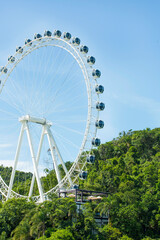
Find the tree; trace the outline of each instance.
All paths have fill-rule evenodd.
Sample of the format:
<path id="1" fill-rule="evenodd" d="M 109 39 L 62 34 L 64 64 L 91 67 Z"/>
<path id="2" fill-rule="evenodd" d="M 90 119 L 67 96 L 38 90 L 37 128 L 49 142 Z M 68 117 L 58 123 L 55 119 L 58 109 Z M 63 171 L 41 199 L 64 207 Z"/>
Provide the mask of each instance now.
<path id="1" fill-rule="evenodd" d="M 9 237 L 11 233 L 18 225 L 25 215 L 27 213 L 36 206 L 35 205 L 33 202 L 27 202 L 27 200 L 23 199 L 17 199 L 11 198 L 13 199 L 10 199 L 4 203 L 2 208 L 0 210 L 0 234 L 4 231 L 7 235 Z"/>
<path id="2" fill-rule="evenodd" d="M 104 227 L 99 229 L 99 239 L 104 240 L 119 240 L 121 236 L 121 232 L 118 230 L 120 229 L 114 228 L 109 224 L 105 226 Z"/>
<path id="3" fill-rule="evenodd" d="M 127 236 L 128 235 L 124 235 L 119 239 L 122 240 L 133 240 L 133 239 Z"/>
<path id="4" fill-rule="evenodd" d="M 27 220 L 25 219 L 23 220 L 22 220 L 18 226 L 13 230 L 11 234 L 14 237 L 11 239 L 16 240 L 29 240 L 31 239 L 30 232 L 30 226 Z"/>
<path id="5" fill-rule="evenodd" d="M 60 229 L 53 233 L 52 234 L 50 238 L 47 240 L 75 240 L 75 238 L 73 236 L 72 232 L 67 228 L 65 229 Z"/>
<path id="6" fill-rule="evenodd" d="M 0 240 L 6 240 L 7 239 L 7 235 L 5 231 L 3 231 L 0 236 Z"/>

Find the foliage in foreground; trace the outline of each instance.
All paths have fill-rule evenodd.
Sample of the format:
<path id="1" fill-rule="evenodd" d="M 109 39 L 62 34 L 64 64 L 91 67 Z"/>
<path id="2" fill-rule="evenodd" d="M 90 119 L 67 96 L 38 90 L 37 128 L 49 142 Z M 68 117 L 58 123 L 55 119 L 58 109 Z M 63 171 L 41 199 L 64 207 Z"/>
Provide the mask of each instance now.
<path id="1" fill-rule="evenodd" d="M 138 240 L 142 239 L 145 240 L 160 239 L 160 129 L 148 129 L 141 131 L 134 131 L 124 132 L 116 139 L 110 142 L 101 145 L 98 150 L 95 150 L 96 160 L 95 164 L 87 166 L 88 173 L 88 178 L 85 182 L 79 181 L 80 188 L 85 189 L 109 192 L 108 198 L 104 199 L 99 203 L 90 203 L 86 204 L 84 211 L 78 214 L 76 210 L 76 205 L 74 201 L 68 198 L 64 199 L 53 198 L 51 202 L 47 201 L 37 206 L 32 202 L 27 202 L 23 199 L 12 199 L 0 205 L 0 240 L 5 239 L 27 240 L 42 239 L 57 240 L 55 239 L 97 240 L 103 240 L 107 239 L 114 240 L 131 240 L 133 239 Z M 97 226 L 94 219 L 94 213 L 98 211 L 102 214 L 109 212 L 109 224 L 101 227 Z"/>

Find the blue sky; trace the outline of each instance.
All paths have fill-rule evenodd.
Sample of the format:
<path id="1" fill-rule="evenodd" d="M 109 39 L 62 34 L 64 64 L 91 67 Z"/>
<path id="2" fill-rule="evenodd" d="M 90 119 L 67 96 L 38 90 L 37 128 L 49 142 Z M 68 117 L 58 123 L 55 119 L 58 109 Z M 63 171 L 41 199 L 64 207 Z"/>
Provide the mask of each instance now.
<path id="1" fill-rule="evenodd" d="M 102 74 L 100 82 L 104 85 L 105 91 L 102 98 L 105 103 L 106 107 L 105 111 L 101 114 L 101 118 L 105 121 L 105 127 L 99 134 L 103 142 L 108 141 L 118 136 L 118 133 L 124 130 L 126 131 L 130 129 L 137 130 L 147 128 L 145 127 L 154 128 L 160 126 L 160 96 L 159 92 L 160 86 L 160 24 L 160 1 L 152 0 L 131 0 L 86 0 L 79 1 L 67 0 L 41 0 L 13 1 L 1 1 L 0 28 L 1 26 L 0 55 L 0 65 L 6 64 L 8 55 L 13 54 L 16 46 L 22 45 L 27 37 L 32 38 L 35 32 L 43 33 L 45 29 L 53 30 L 58 28 L 62 31 L 69 31 L 74 36 L 79 36 L 82 42 L 89 47 L 89 53 L 96 57 L 96 66 L 101 70 Z"/>

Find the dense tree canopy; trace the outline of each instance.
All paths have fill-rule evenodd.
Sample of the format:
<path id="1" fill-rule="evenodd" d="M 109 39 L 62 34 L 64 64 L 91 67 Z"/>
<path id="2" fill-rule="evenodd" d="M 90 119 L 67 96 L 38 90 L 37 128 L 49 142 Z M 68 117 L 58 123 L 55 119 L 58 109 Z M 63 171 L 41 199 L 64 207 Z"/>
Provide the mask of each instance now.
<path id="1" fill-rule="evenodd" d="M 111 141 L 101 145 L 97 150 L 94 150 L 96 160 L 94 165 L 87 165 L 88 177 L 86 181 L 79 180 L 79 188 L 84 189 L 102 191 L 109 193 L 108 197 L 103 199 L 99 202 L 95 202 L 87 203 L 84 207 L 83 212 L 78 213 L 76 210 L 76 205 L 74 201 L 69 198 L 61 199 L 54 196 L 52 201 L 47 201 L 42 204 L 36 205 L 32 202 L 27 202 L 23 199 L 11 199 L 0 205 L 0 240 L 5 239 L 14 239 L 18 240 L 23 239 L 50 239 L 48 240 L 56 239 L 85 240 L 89 239 L 92 240 L 96 239 L 125 240 L 145 240 L 160 239 L 160 128 L 152 130 L 148 129 L 140 131 L 131 131 L 120 133 L 119 137 Z M 109 224 L 100 227 L 96 223 L 94 217 L 96 212 L 103 214 L 109 214 Z M 53 169 L 43 180 L 46 188 L 51 175 L 53 180 L 52 185 L 56 184 L 55 174 Z M 1 165 L 0 170 L 0 174 L 9 181 L 7 173 L 12 168 L 5 168 Z M 20 173 L 18 179 L 30 179 L 30 172 L 24 178 L 24 174 Z M 21 181 L 17 180 L 17 186 L 21 185 Z M 62 174 L 64 170 L 59 166 Z M 68 168 L 72 165 L 68 162 Z"/>

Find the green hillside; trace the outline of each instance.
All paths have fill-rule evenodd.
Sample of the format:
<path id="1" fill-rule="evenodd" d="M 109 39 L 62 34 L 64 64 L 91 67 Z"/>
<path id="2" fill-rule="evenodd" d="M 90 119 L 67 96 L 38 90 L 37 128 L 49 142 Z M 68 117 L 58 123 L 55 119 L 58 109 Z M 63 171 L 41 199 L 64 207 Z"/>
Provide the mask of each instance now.
<path id="1" fill-rule="evenodd" d="M 87 204 L 83 213 L 77 214 L 75 210 L 76 206 L 73 200 L 69 199 L 59 199 L 54 196 L 52 201 L 41 204 L 37 206 L 31 202 L 28 203 L 23 200 L 11 200 L 1 205 L 0 212 L 0 239 L 50 239 L 69 239 L 73 240 L 90 239 L 90 240 L 99 239 L 103 240 L 108 239 L 118 240 L 119 239 L 133 239 L 137 240 L 144 239 L 160 239 L 160 128 L 152 130 L 148 129 L 140 131 L 131 131 L 120 133 L 118 138 L 101 145 L 97 150 L 93 150 L 96 156 L 96 162 L 92 165 L 87 165 L 88 177 L 85 181 L 79 180 L 79 188 L 84 189 L 109 192 L 109 197 L 98 202 L 92 202 Z M 100 227 L 95 224 L 94 217 L 95 212 L 105 213 L 109 213 L 109 225 Z M 5 178 L 6 168 L 0 167 L 0 174 Z M 22 179 L 30 178 L 30 173 L 24 174 L 20 175 Z M 56 185 L 54 172 L 50 172 L 48 178 L 52 173 L 53 185 Z M 47 184 L 47 177 L 42 180 Z M 17 185 L 21 184 L 19 176 Z M 15 217 L 15 204 L 17 213 Z M 23 234 L 23 237 L 19 237 Z"/>
<path id="2" fill-rule="evenodd" d="M 101 203 L 99 207 L 101 212 L 105 212 L 108 208 L 110 211 L 110 221 L 113 227 L 118 228 L 122 233 L 126 234 L 134 239 L 140 239 L 149 236 L 153 238 L 160 238 L 160 128 L 152 130 L 148 129 L 141 131 L 132 132 L 132 131 L 121 133 L 117 139 L 100 146 L 96 153 L 98 161 L 96 161 L 95 165 L 88 168 L 89 174 L 87 181 L 81 184 L 82 188 L 92 189 L 110 192 L 109 198 L 103 203 Z"/>

